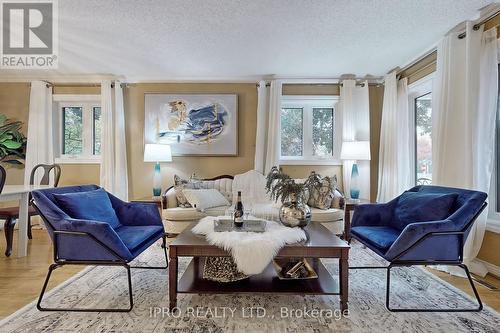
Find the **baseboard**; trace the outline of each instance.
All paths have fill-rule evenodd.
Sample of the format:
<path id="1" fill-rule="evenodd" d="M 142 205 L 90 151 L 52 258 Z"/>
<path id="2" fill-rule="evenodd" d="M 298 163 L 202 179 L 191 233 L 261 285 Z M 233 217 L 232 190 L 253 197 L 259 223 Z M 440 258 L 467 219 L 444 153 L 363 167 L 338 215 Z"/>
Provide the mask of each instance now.
<path id="1" fill-rule="evenodd" d="M 476 260 L 484 264 L 490 274 L 495 275 L 495 276 L 500 278 L 500 267 L 490 263 L 483 260 L 479 259 L 476 258 Z"/>

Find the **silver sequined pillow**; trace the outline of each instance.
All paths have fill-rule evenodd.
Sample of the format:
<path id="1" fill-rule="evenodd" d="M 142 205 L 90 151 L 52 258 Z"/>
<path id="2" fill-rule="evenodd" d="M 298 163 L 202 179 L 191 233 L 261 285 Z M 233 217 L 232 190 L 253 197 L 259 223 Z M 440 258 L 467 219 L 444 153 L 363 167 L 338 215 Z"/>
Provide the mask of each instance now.
<path id="1" fill-rule="evenodd" d="M 335 175 L 332 177 L 327 176 L 323 177 L 312 173 L 310 177 L 316 177 L 318 181 L 316 186 L 309 187 L 309 197 L 308 204 L 310 207 L 314 207 L 325 210 L 331 208 L 335 195 L 334 195 L 336 188 L 337 183 L 337 179 Z"/>

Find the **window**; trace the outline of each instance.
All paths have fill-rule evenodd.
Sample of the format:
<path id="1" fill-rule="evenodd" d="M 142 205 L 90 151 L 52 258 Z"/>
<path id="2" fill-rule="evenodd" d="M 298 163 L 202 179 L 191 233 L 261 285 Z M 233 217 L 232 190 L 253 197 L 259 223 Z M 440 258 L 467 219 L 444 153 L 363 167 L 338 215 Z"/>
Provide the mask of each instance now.
<path id="1" fill-rule="evenodd" d="M 409 103 L 410 111 L 414 120 L 413 123 L 413 144 L 414 150 L 411 152 L 413 165 L 412 170 L 414 177 L 414 181 L 416 185 L 428 185 L 432 183 L 432 141 L 431 137 L 432 131 L 432 83 L 433 75 L 430 75 L 412 84 L 408 87 L 409 93 Z"/>
<path id="2" fill-rule="evenodd" d="M 414 99 L 415 119 L 415 166 L 416 184 L 421 185 L 432 184 L 432 142 L 431 138 L 432 128 L 432 107 L 431 103 L 432 99 L 432 93 L 428 93 Z"/>
<path id="3" fill-rule="evenodd" d="M 339 137 L 337 140 L 336 135 L 341 135 L 340 124 L 337 124 L 335 114 L 335 105 L 337 101 L 337 97 L 329 96 L 283 96 L 280 122 L 281 126 L 280 130 L 281 140 L 280 144 L 281 150 L 281 159 L 280 164 L 337 164 L 341 141 Z"/>
<path id="4" fill-rule="evenodd" d="M 62 107 L 63 127 L 63 141 L 62 154 L 73 155 L 77 155 L 82 154 L 83 150 L 82 130 L 83 128 L 83 120 L 82 116 L 83 112 L 83 107 Z"/>
<path id="5" fill-rule="evenodd" d="M 496 188 L 496 192 L 494 196 L 496 203 L 495 211 L 500 214 L 500 76 L 499 78 L 499 94 L 497 106 L 496 134 L 496 162 L 494 168 L 494 176 L 495 180 L 496 186 L 491 186 L 491 188 Z M 497 216 L 499 220 L 500 220 L 500 216 Z M 499 72 L 500 70 L 500 63 L 499 65 Z M 493 201 L 495 200 L 490 200 Z"/>
<path id="6" fill-rule="evenodd" d="M 99 107 L 95 106 L 94 108 L 93 106 L 93 155 L 100 155 L 101 149 L 101 107 Z"/>
<path id="7" fill-rule="evenodd" d="M 281 115 L 281 156 L 294 157 L 303 156 L 303 108 L 282 108 Z"/>
<path id="8" fill-rule="evenodd" d="M 497 108 L 496 131 L 496 140 L 495 155 L 496 162 L 494 163 L 494 167 L 491 179 L 489 195 L 488 216 L 487 222 L 486 229 L 493 232 L 500 233 L 500 75 L 499 78 L 499 90 Z M 499 65 L 499 72 L 500 70 L 500 63 Z"/>
<path id="9" fill-rule="evenodd" d="M 56 128 L 58 133 L 57 140 L 57 163 L 97 163 L 100 161 L 101 141 L 101 116 L 100 97 L 93 95 L 54 95 L 54 99 L 58 108 L 54 109 Z"/>

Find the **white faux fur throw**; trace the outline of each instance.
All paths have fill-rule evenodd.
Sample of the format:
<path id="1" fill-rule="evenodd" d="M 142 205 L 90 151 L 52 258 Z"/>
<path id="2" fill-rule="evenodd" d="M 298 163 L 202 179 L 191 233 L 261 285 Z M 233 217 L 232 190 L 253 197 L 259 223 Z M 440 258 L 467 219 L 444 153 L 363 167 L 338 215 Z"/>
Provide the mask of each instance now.
<path id="1" fill-rule="evenodd" d="M 266 231 L 262 233 L 246 232 L 214 232 L 214 221 L 217 217 L 206 217 L 201 219 L 198 223 L 192 230 L 194 234 L 205 235 L 207 240 L 210 244 L 215 245 L 231 253 L 238 269 L 243 273 L 247 275 L 252 275 L 261 273 L 267 266 L 285 244 L 291 244 L 299 242 L 307 238 L 303 230 L 297 227 L 293 228 L 287 227 L 273 221 L 267 221 L 266 227 Z"/>

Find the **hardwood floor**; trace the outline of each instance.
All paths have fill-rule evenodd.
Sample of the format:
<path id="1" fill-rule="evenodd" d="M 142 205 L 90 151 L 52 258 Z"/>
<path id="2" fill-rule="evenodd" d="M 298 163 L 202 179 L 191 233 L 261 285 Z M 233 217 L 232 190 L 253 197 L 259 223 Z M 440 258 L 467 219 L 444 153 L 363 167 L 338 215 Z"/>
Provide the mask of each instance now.
<path id="1" fill-rule="evenodd" d="M 0 251 L 0 318 L 4 318 L 30 302 L 38 298 L 43 283 L 53 256 L 51 242 L 47 233 L 45 230 L 33 230 L 33 239 L 28 242 L 28 256 L 17 259 L 17 229 L 14 234 L 14 243 L 12 255 L 8 258 L 4 255 L 6 243 L 3 230 L 0 230 L 1 234 Z M 50 289 L 66 280 L 85 267 L 83 266 L 65 266 L 54 271 L 49 286 Z"/>
<path id="2" fill-rule="evenodd" d="M 0 231 L 0 306 L 0 319 L 9 315 L 37 298 L 47 272 L 48 266 L 52 261 L 52 250 L 50 240 L 45 230 L 33 230 L 33 239 L 29 241 L 28 252 L 28 257 L 17 258 L 16 246 L 17 232 L 14 236 L 14 251 L 10 258 L 5 257 L 3 253 L 5 250 L 5 240 L 2 229 Z M 80 271 L 84 267 L 76 266 L 66 266 L 56 270 L 51 278 L 49 289 L 61 283 Z M 500 312 L 500 291 L 490 291 L 487 288 L 476 283 L 476 286 L 484 303 L 490 306 Z M 428 270 L 434 274 L 470 294 L 473 294 L 468 284 L 467 280 L 432 270 Z M 486 280 L 493 285 L 500 287 L 500 280 L 492 276 L 488 276 Z"/>

